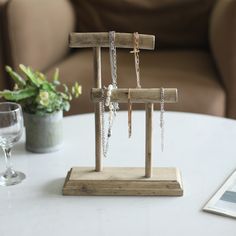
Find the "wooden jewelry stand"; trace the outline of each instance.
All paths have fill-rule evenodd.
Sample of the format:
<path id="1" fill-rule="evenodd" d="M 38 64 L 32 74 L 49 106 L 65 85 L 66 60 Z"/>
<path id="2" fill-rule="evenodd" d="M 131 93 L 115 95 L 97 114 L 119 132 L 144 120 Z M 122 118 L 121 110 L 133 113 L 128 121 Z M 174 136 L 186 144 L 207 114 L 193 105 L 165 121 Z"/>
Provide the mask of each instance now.
<path id="1" fill-rule="evenodd" d="M 143 168 L 132 168 L 110 167 L 103 170 L 102 163 L 103 154 L 102 145 L 102 116 L 101 112 L 102 98 L 101 55 L 101 47 L 109 47 L 109 38 L 108 33 L 72 33 L 70 36 L 70 47 L 77 48 L 94 47 L 94 87 L 91 92 L 91 98 L 95 105 L 96 153 L 96 168 L 86 167 L 74 167 L 68 172 L 63 189 L 63 195 L 70 195 L 138 195 L 149 196 L 154 195 L 159 196 L 163 195 L 168 196 L 182 196 L 183 194 L 181 175 L 178 169 L 174 168 L 152 168 L 152 128 L 153 104 L 160 102 L 160 88 L 142 89 L 130 89 L 131 103 L 145 103 L 146 111 L 146 144 L 145 175 Z M 116 48 L 133 48 L 133 34 L 129 33 L 116 33 L 115 44 Z M 128 103 L 128 97 L 129 89 L 124 88 L 122 89 L 115 89 L 112 91 L 111 102 Z M 155 42 L 155 37 L 150 35 L 141 35 L 139 37 L 139 48 L 153 50 Z M 165 93 L 164 97 L 165 103 L 173 103 L 177 102 L 177 89 L 165 88 Z"/>

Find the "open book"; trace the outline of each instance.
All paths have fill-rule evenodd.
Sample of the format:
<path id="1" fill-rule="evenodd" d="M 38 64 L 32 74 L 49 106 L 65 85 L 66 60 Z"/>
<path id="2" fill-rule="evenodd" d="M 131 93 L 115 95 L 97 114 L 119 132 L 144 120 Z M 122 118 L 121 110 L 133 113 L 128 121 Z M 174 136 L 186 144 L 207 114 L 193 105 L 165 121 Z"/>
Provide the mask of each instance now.
<path id="1" fill-rule="evenodd" d="M 206 211 L 222 215 L 231 217 L 236 218 L 236 170 L 235 170 L 221 187 L 213 196 L 207 203 L 203 208 L 204 211 Z"/>

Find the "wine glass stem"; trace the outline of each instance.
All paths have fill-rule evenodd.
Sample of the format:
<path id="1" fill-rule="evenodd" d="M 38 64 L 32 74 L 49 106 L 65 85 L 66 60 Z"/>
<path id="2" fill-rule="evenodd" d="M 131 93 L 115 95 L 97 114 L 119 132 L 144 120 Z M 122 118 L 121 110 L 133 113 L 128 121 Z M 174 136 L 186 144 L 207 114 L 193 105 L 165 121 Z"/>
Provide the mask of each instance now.
<path id="1" fill-rule="evenodd" d="M 8 148 L 3 148 L 4 153 L 5 157 L 6 167 L 5 175 L 10 176 L 14 175 L 15 173 L 16 172 L 12 169 L 11 158 L 11 147 L 6 147 Z"/>

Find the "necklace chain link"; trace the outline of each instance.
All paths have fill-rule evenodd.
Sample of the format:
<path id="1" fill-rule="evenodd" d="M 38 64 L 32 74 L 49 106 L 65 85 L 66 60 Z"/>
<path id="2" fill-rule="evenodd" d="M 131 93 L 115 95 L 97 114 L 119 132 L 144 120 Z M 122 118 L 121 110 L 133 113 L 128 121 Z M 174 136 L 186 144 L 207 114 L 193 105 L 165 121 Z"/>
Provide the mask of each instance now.
<path id="1" fill-rule="evenodd" d="M 164 108 L 165 98 L 164 100 L 165 93 L 164 88 L 161 88 L 160 93 L 161 97 L 160 95 L 160 120 L 161 136 L 161 149 L 163 152 L 164 148 L 164 112 L 165 112 Z"/>

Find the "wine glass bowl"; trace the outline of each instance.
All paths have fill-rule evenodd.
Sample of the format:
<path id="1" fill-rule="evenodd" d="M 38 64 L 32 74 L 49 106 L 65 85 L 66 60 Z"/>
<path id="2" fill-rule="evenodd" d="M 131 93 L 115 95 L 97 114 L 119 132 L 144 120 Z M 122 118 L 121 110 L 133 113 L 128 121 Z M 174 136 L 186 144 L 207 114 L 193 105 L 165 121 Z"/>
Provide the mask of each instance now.
<path id="1" fill-rule="evenodd" d="M 22 110 L 20 105 L 16 103 L 7 102 L 3 102 L 1 103 L 0 104 L 0 146 L 2 149 L 4 153 L 6 164 L 6 170 L 5 172 L 0 174 L 0 185 L 5 186 L 13 185 L 19 183 L 24 179 L 25 179 L 25 174 L 21 172 L 13 170 L 11 163 L 11 150 L 14 144 L 19 141 L 22 135 L 23 129 L 23 117 Z"/>

